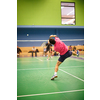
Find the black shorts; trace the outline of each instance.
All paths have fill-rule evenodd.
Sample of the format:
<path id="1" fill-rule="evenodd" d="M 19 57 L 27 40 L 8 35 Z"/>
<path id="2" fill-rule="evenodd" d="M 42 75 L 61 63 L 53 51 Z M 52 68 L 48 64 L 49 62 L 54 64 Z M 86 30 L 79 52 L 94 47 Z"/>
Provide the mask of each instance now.
<path id="1" fill-rule="evenodd" d="M 59 59 L 58 60 L 58 61 L 63 62 L 64 60 L 72 55 L 72 52 L 68 50 L 64 55 L 60 55 Z"/>

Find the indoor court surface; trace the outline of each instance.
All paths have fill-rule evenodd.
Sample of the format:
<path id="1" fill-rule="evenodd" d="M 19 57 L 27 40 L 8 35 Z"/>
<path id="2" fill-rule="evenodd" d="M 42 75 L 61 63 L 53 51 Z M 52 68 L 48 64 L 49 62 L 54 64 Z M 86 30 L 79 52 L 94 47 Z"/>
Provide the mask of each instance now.
<path id="1" fill-rule="evenodd" d="M 53 76 L 56 63 L 59 57 L 60 56 L 52 56 L 54 57 L 49 60 L 47 60 L 47 57 L 31 57 L 17 58 L 17 100 L 84 100 L 84 56 L 77 57 L 73 57 L 73 56 L 65 60 L 59 67 L 58 74 L 57 72 L 58 77 L 53 80 L 51 80 L 52 75 Z"/>

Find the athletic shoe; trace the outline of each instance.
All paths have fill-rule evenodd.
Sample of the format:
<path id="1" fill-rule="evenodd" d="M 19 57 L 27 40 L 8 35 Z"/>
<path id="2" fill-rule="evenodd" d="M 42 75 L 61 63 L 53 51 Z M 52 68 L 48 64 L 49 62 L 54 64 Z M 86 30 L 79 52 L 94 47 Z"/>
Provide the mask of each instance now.
<path id="1" fill-rule="evenodd" d="M 77 50 L 77 57 L 79 57 L 79 50 Z"/>
<path id="2" fill-rule="evenodd" d="M 79 57 L 79 54 L 77 54 L 77 57 Z"/>
<path id="3" fill-rule="evenodd" d="M 51 80 L 55 80 L 53 79 L 59 77 L 57 75 L 53 75 L 51 79 Z"/>

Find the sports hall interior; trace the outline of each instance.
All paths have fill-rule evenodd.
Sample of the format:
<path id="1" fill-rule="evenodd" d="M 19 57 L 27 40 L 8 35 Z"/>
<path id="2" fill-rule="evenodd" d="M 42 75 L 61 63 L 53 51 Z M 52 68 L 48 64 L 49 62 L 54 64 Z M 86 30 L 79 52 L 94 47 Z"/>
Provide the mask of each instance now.
<path id="1" fill-rule="evenodd" d="M 17 58 L 17 99 L 20 100 L 52 100 L 84 100 L 84 67 L 84 17 L 84 0 L 17 0 L 17 45 L 21 50 L 22 51 Z M 43 54 L 44 45 L 48 40 L 50 35 L 57 35 L 63 43 L 64 42 L 68 47 L 71 45 L 73 49 L 74 45 L 78 51 L 79 49 L 79 57 L 74 58 L 69 58 L 68 62 L 67 64 L 67 60 L 61 66 L 64 71 L 62 72 L 59 71 L 59 74 L 63 77 L 62 73 L 65 71 L 64 66 L 72 66 L 70 67 L 74 69 L 68 69 L 70 74 L 68 75 L 72 78 L 69 79 L 69 78 L 61 80 L 59 75 L 57 82 L 56 79 L 53 84 L 50 79 L 52 75 L 50 71 L 48 70 L 47 69 L 47 73 L 45 68 L 49 68 L 50 66 L 51 65 L 55 67 L 56 62 L 59 56 L 58 54 L 55 58 L 53 53 L 53 57 L 51 61 L 46 62 L 47 57 L 44 57 Z M 66 24 L 62 24 L 62 19 L 61 12 L 62 14 L 61 7 L 61 3 L 63 2 L 74 3 L 75 5 L 75 24 L 73 25 Z M 31 51 L 33 46 L 35 46 L 37 50 L 38 48 L 37 57 L 35 57 L 35 53 L 34 53 L 32 58 L 32 53 L 28 52 Z M 40 77 L 37 69 L 35 69 L 39 67 L 40 68 L 42 72 Z M 43 73 L 47 74 L 47 81 L 43 78 L 44 74 Z M 32 77 L 28 78 L 29 75 L 36 76 L 32 82 Z M 34 69 L 34 72 L 31 72 L 31 68 L 33 70 L 34 64 L 36 65 Z M 45 69 L 44 73 L 41 67 L 41 66 Z M 66 83 L 69 87 L 70 88 L 65 87 Z M 74 87 L 75 84 L 78 84 L 77 87 Z M 74 63 L 76 66 L 75 70 L 74 68 Z M 53 51 L 54 50 L 54 46 L 52 46 Z M 50 88 L 48 85 L 48 88 L 46 84 L 50 85 Z M 37 75 L 38 79 L 35 79 Z M 70 87 L 70 84 L 72 84 L 72 87 Z M 30 63 L 32 65 L 27 65 Z M 42 80 L 38 81 L 40 80 L 42 76 Z M 33 82 L 34 86 L 33 87 L 32 83 Z M 72 63 L 70 65 L 69 61 L 70 62 Z M 45 60 L 45 64 L 43 63 Z M 26 79 L 24 79 L 25 77 L 26 75 Z M 75 82 L 74 79 L 75 78 L 76 78 Z M 39 60 L 40 62 L 36 61 Z M 54 70 L 53 68 L 52 73 Z M 35 70 L 36 72 L 36 74 L 35 75 Z M 43 82 L 46 81 L 47 83 Z M 69 80 L 69 81 L 66 80 L 70 79 Z M 74 85 L 72 83 L 73 81 Z M 45 90 L 48 89 L 48 91 Z M 74 75 L 75 77 L 73 78 Z M 34 83 L 37 82 L 39 83 Z M 60 88 L 57 87 L 59 86 Z M 72 97 L 71 95 L 72 92 Z"/>

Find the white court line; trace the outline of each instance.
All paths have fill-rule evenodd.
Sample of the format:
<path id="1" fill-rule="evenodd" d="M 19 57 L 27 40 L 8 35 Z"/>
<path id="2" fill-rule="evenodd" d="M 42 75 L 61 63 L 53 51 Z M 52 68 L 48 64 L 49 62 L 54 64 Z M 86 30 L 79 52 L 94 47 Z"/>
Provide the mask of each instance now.
<path id="1" fill-rule="evenodd" d="M 58 59 L 56 60 L 42 60 L 38 58 L 35 58 L 41 61 L 56 61 L 57 63 Z M 40 62 L 38 61 L 17 61 L 17 63 L 24 62 Z M 74 60 L 82 62 L 84 62 L 84 60 L 81 60 L 72 58 L 68 60 Z M 64 60 L 67 61 L 67 60 L 68 59 Z"/>
<path id="2" fill-rule="evenodd" d="M 37 59 L 41 61 L 17 61 L 17 63 L 26 62 L 37 62 L 44 61 L 38 58 Z"/>
<path id="3" fill-rule="evenodd" d="M 17 61 L 17 63 L 26 62 L 40 62 L 38 61 Z M 38 59 L 41 61 L 56 61 L 57 63 L 58 59 L 56 60 L 44 60 Z M 85 61 L 77 60 L 76 61 L 84 62 Z M 71 60 L 75 60 L 73 59 L 68 59 Z M 64 62 L 67 61 L 66 59 Z"/>
<path id="4" fill-rule="evenodd" d="M 38 61 L 16 61 L 20 63 L 21 62 L 40 62 Z M 44 61 L 40 59 L 40 58 L 34 57 L 37 59 L 41 61 Z"/>
<path id="5" fill-rule="evenodd" d="M 41 60 L 39 61 L 44 61 L 40 59 L 36 57 L 36 59 Z"/>
<path id="6" fill-rule="evenodd" d="M 17 61 L 17 63 L 26 62 L 41 62 L 39 61 Z"/>
<path id="7" fill-rule="evenodd" d="M 55 67 L 45 68 L 35 68 L 23 69 L 17 69 L 18 71 L 23 70 L 29 70 L 42 69 L 54 69 L 56 67 L 54 66 Z M 83 68 L 85 66 L 71 66 L 67 67 L 60 67 L 63 68 L 67 68 L 65 69 L 70 68 L 82 67 Z"/>
<path id="8" fill-rule="evenodd" d="M 34 94 L 24 95 L 16 96 L 19 97 L 24 97 L 33 96 L 46 95 L 53 94 L 66 93 L 73 92 L 84 91 L 84 89 L 79 89 L 81 90 L 74 90 L 66 91 L 56 92 L 46 93 Z"/>
<path id="9" fill-rule="evenodd" d="M 24 69 L 17 69 L 18 71 L 23 70 L 30 70 L 41 69 L 53 69 L 54 67 L 50 68 L 36 68 Z"/>
<path id="10" fill-rule="evenodd" d="M 85 81 L 80 78 L 69 73 L 61 69 L 58 70 L 60 70 L 76 78 L 84 82 Z"/>

